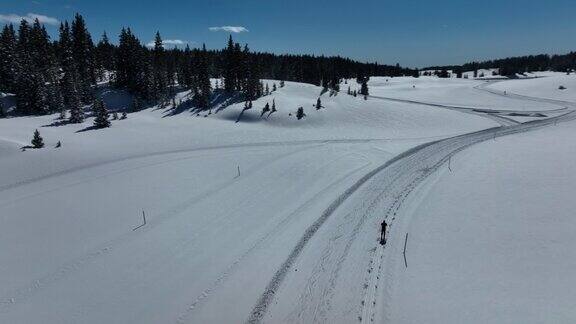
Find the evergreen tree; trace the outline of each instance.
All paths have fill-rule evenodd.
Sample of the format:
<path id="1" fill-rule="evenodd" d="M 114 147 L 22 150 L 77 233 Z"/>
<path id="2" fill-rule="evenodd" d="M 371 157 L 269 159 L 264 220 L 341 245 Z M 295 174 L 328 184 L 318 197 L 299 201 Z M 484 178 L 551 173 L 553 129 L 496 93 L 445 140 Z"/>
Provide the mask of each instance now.
<path id="1" fill-rule="evenodd" d="M 274 83 L 272 88 L 272 92 L 278 91 L 277 90 L 277 88 L 276 83 Z"/>
<path id="2" fill-rule="evenodd" d="M 105 104 L 101 99 L 96 99 L 93 105 L 93 110 L 95 115 L 94 126 L 97 128 L 105 128 L 110 127 L 111 123 L 109 119 L 109 112 Z"/>
<path id="3" fill-rule="evenodd" d="M 106 32 L 104 32 L 101 39 L 98 43 L 95 49 L 95 63 L 96 75 L 99 80 L 103 82 L 105 75 L 105 71 L 112 72 L 115 68 L 115 46 L 110 43 Z"/>
<path id="4" fill-rule="evenodd" d="M 202 51 L 198 60 L 197 74 L 198 90 L 198 94 L 195 96 L 198 107 L 202 109 L 208 109 L 210 104 L 211 92 L 211 85 L 209 73 L 208 68 L 208 63 L 207 50 L 204 44 Z"/>
<path id="5" fill-rule="evenodd" d="M 135 95 L 132 100 L 131 110 L 132 112 L 136 112 L 140 110 L 140 103 L 137 97 Z"/>
<path id="6" fill-rule="evenodd" d="M 1 34 L 0 35 L 0 91 L 7 92 L 14 92 L 16 88 L 17 73 L 19 69 L 18 66 L 18 62 L 16 53 L 17 47 L 17 41 L 15 32 L 12 24 L 4 26 Z"/>
<path id="7" fill-rule="evenodd" d="M 59 88 L 61 92 L 64 108 L 60 110 L 71 110 L 70 122 L 75 123 L 81 123 L 83 120 L 83 115 L 81 111 L 81 106 L 79 90 L 78 91 L 79 78 L 72 52 L 72 41 L 70 32 L 70 28 L 67 22 L 65 22 L 60 25 L 60 30 L 58 48 L 60 65 L 62 69 L 62 76 L 59 84 Z M 65 117 L 65 112 L 61 112 L 61 117 Z"/>
<path id="8" fill-rule="evenodd" d="M 44 146 L 43 138 L 40 135 L 39 131 L 36 129 L 34 133 L 33 139 L 32 139 L 31 143 L 33 147 L 33 148 L 40 149 L 38 148 L 43 148 Z"/>
<path id="9" fill-rule="evenodd" d="M 268 102 L 267 102 L 263 109 L 262 108 L 261 116 L 259 117 L 263 117 L 264 114 L 268 112 L 270 112 L 270 106 Z"/>
<path id="10" fill-rule="evenodd" d="M 303 107 L 299 107 L 297 111 L 297 112 L 296 116 L 298 120 L 300 120 L 306 116 L 306 113 L 305 115 Z"/>
<path id="11" fill-rule="evenodd" d="M 17 79 L 14 91 L 17 98 L 17 111 L 21 114 L 27 115 L 34 114 L 43 114 L 48 112 L 48 108 L 46 100 L 45 83 L 44 75 L 38 66 L 38 62 L 39 50 L 34 48 L 31 36 L 32 32 L 27 20 L 22 20 L 19 28 L 17 49 L 19 70 L 17 74 Z"/>
<path id="12" fill-rule="evenodd" d="M 261 85 L 260 81 L 259 74 L 258 64 L 250 58 L 248 46 L 245 46 L 244 52 L 246 59 L 246 63 L 248 73 L 246 81 L 246 85 L 244 91 L 244 95 L 247 100 L 251 101 L 257 99 L 261 94 Z"/>
<path id="13" fill-rule="evenodd" d="M 319 97 L 317 100 L 316 106 L 316 110 L 318 110 L 322 108 L 322 105 L 321 100 Z"/>
<path id="14" fill-rule="evenodd" d="M 233 41 L 232 36 L 230 34 L 227 47 L 225 51 L 224 76 L 224 88 L 226 92 L 230 93 L 236 90 L 237 86 L 236 71 L 238 67 L 237 52 L 235 49 L 235 45 Z"/>
<path id="15" fill-rule="evenodd" d="M 361 87 L 360 94 L 364 96 L 366 98 L 369 94 L 368 84 L 367 86 L 368 79 L 366 77 L 362 82 Z"/>
<path id="16" fill-rule="evenodd" d="M 277 112 L 276 106 L 275 104 L 275 100 L 273 99 L 272 107 L 270 113 L 269 111 L 268 118 L 272 113 Z"/>
<path id="17" fill-rule="evenodd" d="M 71 102 L 70 113 L 69 122 L 72 123 L 81 123 L 83 122 L 85 118 L 83 109 L 78 97 L 76 96 L 71 100 L 76 100 L 75 102 Z"/>
<path id="18" fill-rule="evenodd" d="M 155 40 L 154 47 L 152 53 L 153 58 L 152 62 L 153 84 L 153 95 L 152 93 L 153 99 L 158 100 L 166 97 L 167 91 L 168 80 L 165 61 L 165 57 L 163 43 L 159 32 L 157 32 L 155 36 Z"/>
<path id="19" fill-rule="evenodd" d="M 0 100 L 0 118 L 6 118 L 6 114 L 3 102 L 4 101 Z"/>
<path id="20" fill-rule="evenodd" d="M 122 112 L 122 114 L 120 118 L 120 120 L 128 119 L 127 118 L 127 114 L 124 110 L 124 112 Z"/>
<path id="21" fill-rule="evenodd" d="M 94 47 L 91 36 L 88 31 L 84 19 L 80 14 L 76 14 L 71 26 L 72 53 L 75 62 L 78 75 L 78 88 L 80 99 L 82 103 L 87 103 L 91 102 L 93 97 L 92 86 L 96 84 L 96 79 L 94 53 Z"/>

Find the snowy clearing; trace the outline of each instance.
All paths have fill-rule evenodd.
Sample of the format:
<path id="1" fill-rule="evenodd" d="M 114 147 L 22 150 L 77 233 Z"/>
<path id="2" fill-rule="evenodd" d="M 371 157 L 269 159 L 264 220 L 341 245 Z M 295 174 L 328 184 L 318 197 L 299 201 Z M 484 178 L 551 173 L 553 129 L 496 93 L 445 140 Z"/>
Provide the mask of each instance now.
<path id="1" fill-rule="evenodd" d="M 540 195 L 545 178 L 556 178 L 572 169 L 574 147 L 559 148 L 548 144 L 556 138 L 571 138 L 573 104 L 515 96 L 506 97 L 483 89 L 484 81 L 425 78 L 371 78 L 369 100 L 347 95 L 345 83 L 337 96 L 322 95 L 322 110 L 313 107 L 322 89 L 318 87 L 288 82 L 274 94 L 258 99 L 236 124 L 243 102 L 216 113 L 197 116 L 185 110 L 177 114 L 155 107 L 131 115 L 124 121 L 114 121 L 111 129 L 79 132 L 92 124 L 92 117 L 80 125 L 49 126 L 56 116 L 0 119 L 0 247 L 0 298 L 0 323 L 142 323 L 319 322 L 342 323 L 382 321 L 403 322 L 505 319 L 465 315 L 488 295 L 485 289 L 466 302 L 467 291 L 458 290 L 469 273 L 487 283 L 489 274 L 481 266 L 486 254 L 470 253 L 487 239 L 479 237 L 468 245 L 456 243 L 472 233 L 456 232 L 463 208 L 470 209 L 471 220 L 487 227 L 501 221 L 507 232 L 488 232 L 493 240 L 483 253 L 489 253 L 525 217 L 535 217 L 522 225 L 528 236 L 541 222 L 537 208 L 527 216 L 522 212 Z M 570 239 L 533 245 L 520 233 L 508 250 L 500 251 L 495 258 L 525 255 L 517 269 L 539 262 L 551 245 L 562 244 L 568 261 Z M 563 192 L 546 204 L 558 207 L 555 224 L 566 221 L 570 189 L 567 180 L 551 189 Z M 528 123 L 473 108 L 547 113 L 552 119 L 534 118 Z M 37 127 L 43 135 L 48 148 L 19 152 Z M 504 181 L 514 176 L 519 171 L 537 187 L 521 196 L 512 195 L 523 182 Z M 385 249 L 378 244 L 378 225 L 385 218 L 391 223 L 390 239 Z M 462 257 L 471 259 L 456 277 L 446 278 L 441 260 L 456 267 Z M 575 319 L 565 304 L 555 307 L 551 301 L 541 312 L 560 313 L 558 320 Z M 401 254 L 407 230 L 415 237 L 410 242 L 410 266 L 406 272 Z M 415 308 L 414 299 L 440 308 L 436 319 Z M 520 80 L 489 85 L 531 96 L 530 89 L 513 88 Z M 507 293 L 489 295 L 497 302 L 525 292 L 519 284 Z M 446 311 L 454 305 L 439 304 L 449 296 L 457 302 L 461 317 L 452 318 Z M 266 118 L 260 118 L 262 106 L 274 99 L 279 111 Z M 522 209 L 503 222 L 500 211 L 510 209 L 514 199 Z M 568 286 L 574 282 L 571 276 L 559 277 L 550 285 Z M 542 247 L 534 259 L 520 252 L 532 246 Z M 538 146 L 547 146 L 547 160 L 536 159 Z M 299 122 L 294 116 L 298 107 L 303 107 L 307 116 Z M 549 295 L 537 295 L 517 310 L 533 307 L 534 301 Z M 416 298 L 421 283 L 434 291 Z M 507 163 L 501 169 L 489 158 L 496 155 Z M 533 163 L 520 170 L 514 168 L 527 158 Z M 474 186 L 478 178 L 497 180 Z M 505 271 L 495 286 L 510 279 Z M 559 171 L 534 177 L 542 169 Z M 458 171 L 446 173 L 447 161 Z M 135 230 L 143 221 L 141 212 L 145 212 L 147 224 Z M 550 274 L 550 268 L 541 267 L 538 274 Z M 486 199 L 500 197 L 485 208 Z M 479 211 L 493 214 L 480 220 Z M 535 278 L 528 275 L 516 279 L 526 281 Z M 567 121 L 561 129 L 550 126 Z M 52 149 L 59 140 L 63 148 Z M 469 205 L 460 202 L 474 197 Z M 558 267 L 569 270 L 569 263 Z M 552 163 L 562 158 L 562 165 Z"/>

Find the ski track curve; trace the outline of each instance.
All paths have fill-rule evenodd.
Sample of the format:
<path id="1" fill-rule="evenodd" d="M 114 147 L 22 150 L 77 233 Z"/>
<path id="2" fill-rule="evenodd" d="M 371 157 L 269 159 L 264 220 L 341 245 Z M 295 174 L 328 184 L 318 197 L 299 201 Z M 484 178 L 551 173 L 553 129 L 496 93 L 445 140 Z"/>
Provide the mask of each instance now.
<path id="1" fill-rule="evenodd" d="M 475 144 L 500 137 L 530 131 L 557 123 L 576 119 L 576 113 L 570 109 L 572 103 L 535 98 L 539 102 L 545 102 L 563 106 L 559 111 L 568 111 L 561 115 L 544 119 L 530 121 L 523 123 L 504 123 L 500 126 L 423 144 L 407 151 L 399 155 L 368 173 L 334 200 L 315 221 L 306 230 L 287 258 L 279 267 L 254 306 L 246 323 L 262 323 L 276 293 L 300 255 L 318 230 L 337 209 L 362 186 L 381 173 L 400 174 L 396 180 L 391 180 L 390 187 L 395 188 L 396 194 L 386 192 L 391 196 L 397 198 L 389 205 L 386 218 L 392 217 L 390 231 L 393 227 L 396 215 L 403 201 L 427 176 L 431 174 L 442 165 L 453 155 Z M 376 299 L 378 282 L 382 271 L 381 263 L 377 271 L 373 271 L 367 280 L 367 289 L 358 318 L 361 322 L 373 322 L 376 312 Z M 470 108 L 461 109 L 456 107 L 401 100 L 391 99 L 408 103 L 432 105 L 437 107 L 453 109 L 471 114 Z M 384 251 L 378 252 L 377 246 L 374 254 L 377 259 L 382 259 Z M 532 100 L 533 98 L 519 95 L 518 100 Z M 339 263 L 346 257 L 346 250 L 336 262 Z M 379 199 L 385 192 L 380 192 L 375 199 Z M 401 186 L 394 186 L 395 182 L 401 182 Z M 387 100 L 392 98 L 374 97 Z M 366 218 L 361 217 L 359 224 Z M 360 224 L 354 227 L 356 231 Z M 352 241 L 355 236 L 349 236 Z M 333 265 L 337 272 L 338 267 Z M 487 117 L 491 115 L 480 114 Z M 391 216 L 391 210 L 395 210 Z"/>

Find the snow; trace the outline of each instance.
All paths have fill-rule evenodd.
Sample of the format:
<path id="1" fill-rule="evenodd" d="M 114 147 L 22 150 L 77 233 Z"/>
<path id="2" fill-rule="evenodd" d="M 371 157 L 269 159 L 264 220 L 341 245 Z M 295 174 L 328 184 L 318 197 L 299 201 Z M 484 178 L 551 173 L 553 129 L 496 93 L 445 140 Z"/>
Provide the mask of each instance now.
<path id="1" fill-rule="evenodd" d="M 113 121 L 110 129 L 81 131 L 92 125 L 92 116 L 80 125 L 51 126 L 57 115 L 0 119 L 0 247 L 0 319 L 1 323 L 176 323 L 283 322 L 349 322 L 388 319 L 418 323 L 427 313 L 410 308 L 411 299 L 440 298 L 428 303 L 439 306 L 438 319 L 451 318 L 439 300 L 468 292 L 453 288 L 415 297 L 419 283 L 442 288 L 433 280 L 449 280 L 431 270 L 447 270 L 435 262 L 443 259 L 462 282 L 482 265 L 472 250 L 485 240 L 456 245 L 451 254 L 431 260 L 429 248 L 464 238 L 447 230 L 458 226 L 458 214 L 441 214 L 448 206 L 458 213 L 469 204 L 459 203 L 471 198 L 473 225 L 485 225 L 473 213 L 493 209 L 511 211 L 504 233 L 522 220 L 524 210 L 545 213 L 545 206 L 559 212 L 550 226 L 566 221 L 570 190 L 568 180 L 546 184 L 559 193 L 547 204 L 538 204 L 547 180 L 559 178 L 565 172 L 572 172 L 570 161 L 574 147 L 549 145 L 554 138 L 571 138 L 570 125 L 514 135 L 461 150 L 480 141 L 505 134 L 528 131 L 537 124 L 520 124 L 501 116 L 470 111 L 470 107 L 514 111 L 554 111 L 564 105 L 554 101 L 536 102 L 520 96 L 507 97 L 484 90 L 485 81 L 425 78 L 371 78 L 369 100 L 346 95 L 347 86 L 360 87 L 351 79 L 337 96 L 321 95 L 323 110 L 312 107 L 321 92 L 320 87 L 289 82 L 273 94 L 256 100 L 236 124 L 243 102 L 209 114 L 155 107 L 129 114 L 127 120 Z M 543 244 L 536 260 L 525 254 L 522 266 L 538 265 L 552 245 L 569 258 L 567 236 Z M 131 101 L 129 95 L 99 85 L 111 110 L 123 110 Z M 400 219 L 392 224 L 390 246 L 383 250 L 377 243 L 376 229 L 383 216 Z M 387 254 L 401 247 L 404 228 L 410 228 L 409 258 L 411 275 L 397 271 L 403 263 L 397 254 Z M 34 129 L 39 129 L 47 148 L 22 152 L 19 148 L 29 143 Z M 518 235 L 509 250 L 498 252 L 518 256 L 527 240 Z M 261 107 L 274 100 L 279 111 L 266 118 L 260 118 Z M 526 182 L 501 181 L 490 176 L 495 173 L 506 179 L 522 171 Z M 435 171 L 452 155 L 455 172 Z M 546 220 L 535 216 L 524 225 L 527 231 Z M 542 170 L 535 155 L 540 146 L 546 146 Z M 456 266 L 466 252 L 468 263 L 461 273 Z M 526 291 L 512 290 L 495 296 L 496 300 Z M 298 107 L 303 107 L 307 116 L 299 121 L 294 117 Z M 512 184 L 532 186 L 522 196 Z M 486 202 L 492 192 L 500 192 L 502 198 Z M 562 121 L 567 110 L 550 114 Z M 135 230 L 142 222 L 143 210 L 148 224 Z M 188 92 L 180 92 L 175 100 L 185 99 Z M 533 266 L 542 274 L 551 268 Z M 498 231 L 490 238 L 505 240 Z M 472 303 L 458 305 L 467 312 Z M 558 267 L 568 269 L 574 266 L 567 262 Z M 433 225 L 427 215 L 437 215 Z M 566 304 L 573 297 L 565 291 Z M 430 233 L 425 226 L 438 226 Z M 477 189 L 477 197 L 467 194 Z M 53 148 L 61 140 L 62 148 Z"/>
<path id="2" fill-rule="evenodd" d="M 399 78 L 371 78 L 369 82 L 370 90 L 370 95 L 376 96 L 452 106 L 475 109 L 537 111 L 558 109 L 558 106 L 547 103 L 542 103 L 515 99 L 503 96 L 496 96 L 481 89 L 486 83 L 485 81 L 480 81 L 461 79 L 442 79 L 435 77 L 422 77 L 418 78 L 406 77 Z"/>
<path id="3" fill-rule="evenodd" d="M 522 95 L 533 96 L 550 99 L 576 102 L 576 74 L 574 73 L 567 75 L 564 73 L 556 73 L 551 77 L 541 77 L 533 79 L 526 79 L 514 82 L 514 81 L 499 82 L 492 85 L 488 88 L 498 91 L 506 91 Z M 566 90 L 560 90 L 559 86 L 564 86 Z"/>
<path id="4" fill-rule="evenodd" d="M 408 267 L 395 277 L 390 309 L 390 323 L 567 323 L 576 321 L 575 302 L 576 294 L 572 288 L 576 283 L 576 275 L 573 270 L 576 264 L 575 238 L 573 234 L 576 229 L 574 193 L 576 178 L 576 142 L 567 139 L 574 138 L 575 122 L 519 136 L 508 137 L 477 145 L 452 159 L 452 173 L 445 168 L 412 199 L 419 201 L 407 214 L 411 218 L 410 235 L 408 246 Z"/>

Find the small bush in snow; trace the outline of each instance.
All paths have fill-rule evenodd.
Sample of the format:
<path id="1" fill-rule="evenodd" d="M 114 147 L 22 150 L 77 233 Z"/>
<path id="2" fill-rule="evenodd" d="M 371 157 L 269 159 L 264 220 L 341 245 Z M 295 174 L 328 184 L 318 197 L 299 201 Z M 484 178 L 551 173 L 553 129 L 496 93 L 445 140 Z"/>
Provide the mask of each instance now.
<path id="1" fill-rule="evenodd" d="M 96 116 L 94 122 L 94 126 L 97 128 L 105 128 L 110 127 L 111 123 L 109 119 L 109 113 L 106 106 L 102 100 L 97 99 L 94 103 L 93 108 L 94 112 Z"/>
<path id="2" fill-rule="evenodd" d="M 38 149 L 44 147 L 43 139 L 40 135 L 39 131 L 36 129 L 34 133 L 33 139 L 32 139 L 31 143 L 33 147 L 34 148 Z"/>
<path id="3" fill-rule="evenodd" d="M 297 119 L 300 120 L 306 116 L 306 113 L 305 115 L 303 107 L 299 107 L 296 115 Z"/>

